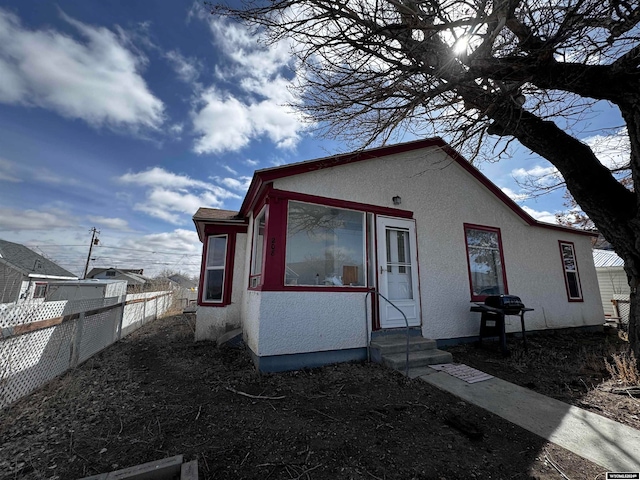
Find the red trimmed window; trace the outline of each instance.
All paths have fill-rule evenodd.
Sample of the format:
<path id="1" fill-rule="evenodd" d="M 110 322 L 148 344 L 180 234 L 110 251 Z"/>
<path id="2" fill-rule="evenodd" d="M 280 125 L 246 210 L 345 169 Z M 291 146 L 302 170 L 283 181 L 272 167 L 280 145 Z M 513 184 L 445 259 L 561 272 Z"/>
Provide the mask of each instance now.
<path id="1" fill-rule="evenodd" d="M 231 295 L 225 296 L 225 278 L 228 273 L 226 271 L 228 261 L 227 256 L 229 236 L 225 235 L 212 235 L 207 238 L 207 249 L 206 260 L 204 268 L 204 285 L 202 299 L 202 303 L 215 303 L 219 304 L 226 303 L 225 299 Z"/>
<path id="2" fill-rule="evenodd" d="M 484 301 L 487 296 L 504 294 L 508 293 L 504 262 L 500 229 L 492 227 L 464 224 L 471 294 L 471 301 Z"/>
<path id="3" fill-rule="evenodd" d="M 567 293 L 568 301 L 583 301 L 581 286 L 575 252 L 575 248 L 572 242 L 559 241 L 560 250 Z"/>
<path id="4" fill-rule="evenodd" d="M 364 287 L 366 280 L 365 212 L 308 203 L 288 201 L 285 278 L 284 282 L 286 286 Z"/>

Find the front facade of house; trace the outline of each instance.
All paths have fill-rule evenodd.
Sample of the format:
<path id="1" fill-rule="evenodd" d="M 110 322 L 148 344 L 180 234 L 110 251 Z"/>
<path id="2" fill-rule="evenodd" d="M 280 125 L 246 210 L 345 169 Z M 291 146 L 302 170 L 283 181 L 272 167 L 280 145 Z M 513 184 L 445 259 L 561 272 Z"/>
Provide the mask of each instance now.
<path id="1" fill-rule="evenodd" d="M 488 295 L 507 293 L 520 296 L 526 306 L 536 310 L 527 314 L 527 330 L 602 325 L 603 314 L 591 252 L 590 234 L 536 222 L 440 139 L 436 138 L 257 171 L 239 213 L 202 208 L 193 218 L 204 246 L 196 334 L 196 339 L 214 339 L 231 328 L 242 327 L 244 339 L 261 371 L 275 371 L 366 357 L 366 349 L 372 335 L 403 327 L 406 323 L 441 343 L 478 336 L 479 316 L 468 309 Z M 514 320 L 508 331 L 518 330 Z"/>

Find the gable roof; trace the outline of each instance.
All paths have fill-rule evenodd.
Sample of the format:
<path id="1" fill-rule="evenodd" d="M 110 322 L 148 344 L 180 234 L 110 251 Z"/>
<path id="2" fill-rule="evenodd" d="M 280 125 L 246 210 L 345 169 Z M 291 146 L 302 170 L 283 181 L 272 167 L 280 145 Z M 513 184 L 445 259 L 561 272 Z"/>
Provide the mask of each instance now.
<path id="1" fill-rule="evenodd" d="M 198 284 L 192 280 L 180 274 L 174 274 L 166 277 L 171 281 L 177 284 L 183 288 L 197 288 Z"/>
<path id="2" fill-rule="evenodd" d="M 141 275 L 143 275 L 143 269 L 129 269 L 125 268 L 107 267 L 94 267 L 87 273 L 87 277 L 89 278 L 109 270 L 113 270 L 122 273 Z"/>
<path id="3" fill-rule="evenodd" d="M 77 276 L 48 259 L 21 244 L 15 243 L 0 239 L 0 262 L 10 266 L 22 272 L 22 275 L 36 277 L 61 277 L 65 279 L 77 279 Z"/>
<path id="4" fill-rule="evenodd" d="M 615 252 L 610 250 L 594 249 L 593 254 L 594 264 L 596 268 L 617 267 L 624 267 L 624 260 L 618 256 Z"/>
<path id="5" fill-rule="evenodd" d="M 204 225 L 207 223 L 214 223 L 220 225 L 247 225 L 247 218 L 243 218 L 238 211 L 219 209 L 204 207 L 200 207 L 196 213 L 192 218 L 195 225 L 200 240 L 203 241 L 204 237 Z"/>
<path id="6" fill-rule="evenodd" d="M 137 272 L 143 271 L 140 269 L 122 269 L 112 267 L 108 268 L 94 268 L 87 274 L 87 278 L 92 278 L 96 275 L 99 275 L 107 271 L 115 271 L 116 275 L 112 277 L 109 277 L 109 279 L 114 280 L 118 280 L 126 279 L 129 284 L 143 284 L 150 280 L 149 279 Z"/>
<path id="7" fill-rule="evenodd" d="M 440 137 L 435 137 L 426 139 L 363 150 L 280 166 L 263 169 L 255 171 L 250 185 L 237 217 L 235 218 L 247 218 L 255 202 L 267 184 L 274 180 L 305 173 L 383 157 L 425 148 L 437 148 L 444 152 L 492 193 L 502 202 L 529 225 L 579 234 L 593 237 L 598 235 L 592 232 L 539 221 L 533 218 L 475 167 Z"/>

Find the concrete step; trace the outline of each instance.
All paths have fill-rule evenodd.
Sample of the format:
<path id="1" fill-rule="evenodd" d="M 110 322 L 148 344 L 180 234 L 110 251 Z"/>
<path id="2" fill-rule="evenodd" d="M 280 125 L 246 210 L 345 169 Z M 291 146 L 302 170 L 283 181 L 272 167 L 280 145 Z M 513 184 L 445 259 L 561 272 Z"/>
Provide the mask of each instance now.
<path id="1" fill-rule="evenodd" d="M 430 349 L 432 350 L 415 351 L 409 353 L 409 368 L 414 368 L 437 364 L 448 363 L 452 363 L 453 359 L 451 353 L 436 349 Z M 382 357 L 382 363 L 391 368 L 398 370 L 404 370 L 406 362 L 406 353 L 394 353 L 392 354 L 384 354 Z"/>
<path id="2" fill-rule="evenodd" d="M 407 345 L 407 337 L 404 335 L 390 335 L 376 338 L 371 341 L 370 348 L 379 350 L 381 355 L 384 355 L 405 352 Z M 431 350 L 436 348 L 436 341 L 418 336 L 411 336 L 409 339 L 409 351 Z"/>

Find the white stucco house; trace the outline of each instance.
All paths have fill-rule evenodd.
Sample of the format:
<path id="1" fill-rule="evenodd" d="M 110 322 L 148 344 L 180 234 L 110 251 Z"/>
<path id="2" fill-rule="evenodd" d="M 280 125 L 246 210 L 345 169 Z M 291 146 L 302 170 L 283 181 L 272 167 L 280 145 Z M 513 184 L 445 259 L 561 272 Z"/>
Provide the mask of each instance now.
<path id="1" fill-rule="evenodd" d="M 256 171 L 239 212 L 202 208 L 193 217 L 203 247 L 195 339 L 215 339 L 229 329 L 241 327 L 244 339 L 260 371 L 276 371 L 365 358 L 371 338 L 405 326 L 403 315 L 371 291 L 379 292 L 404 312 L 411 327 L 427 338 L 436 339 L 439 345 L 477 338 L 481 316 L 469 308 L 489 295 L 505 293 L 519 296 L 527 307 L 536 309 L 526 315 L 527 330 L 602 326 L 604 317 L 591 250 L 591 234 L 534 220 L 439 137 Z M 506 331 L 519 331 L 519 319 L 515 318 Z"/>

